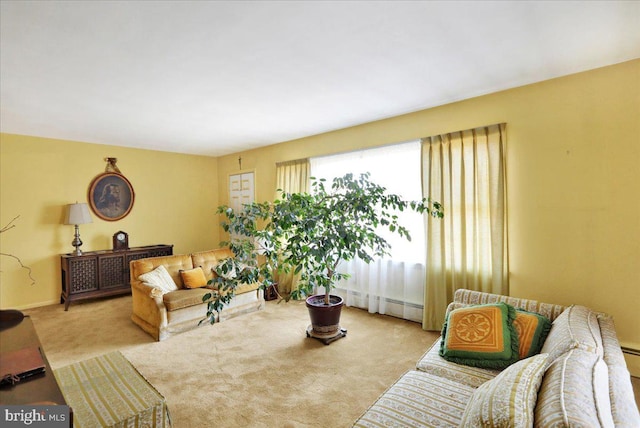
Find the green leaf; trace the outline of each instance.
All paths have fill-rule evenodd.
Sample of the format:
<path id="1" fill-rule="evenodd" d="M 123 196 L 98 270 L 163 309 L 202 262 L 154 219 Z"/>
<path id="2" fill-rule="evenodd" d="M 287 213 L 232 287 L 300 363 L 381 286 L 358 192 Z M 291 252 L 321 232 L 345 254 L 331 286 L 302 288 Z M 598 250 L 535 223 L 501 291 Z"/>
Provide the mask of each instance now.
<path id="1" fill-rule="evenodd" d="M 230 239 L 223 244 L 232 250 L 235 257 L 217 266 L 215 271 L 221 276 L 210 281 L 210 285 L 229 292 L 224 297 L 216 293 L 207 293 L 209 302 L 208 318 L 214 320 L 216 315 L 231 299 L 238 284 L 244 282 L 259 282 L 263 288 L 273 283 L 273 274 L 279 272 L 293 272 L 301 279 L 290 295 L 298 298 L 313 293 L 315 287 L 324 286 L 329 290 L 347 276 L 335 271 L 340 262 L 357 256 L 366 262 L 372 261 L 374 256 L 389 255 L 390 245 L 377 233 L 377 227 L 382 226 L 404 238 L 410 239 L 408 230 L 398 223 L 398 213 L 406 209 L 418 212 L 426 212 L 435 218 L 443 218 L 442 205 L 427 198 L 420 201 L 405 201 L 400 196 L 388 193 L 384 187 L 371 182 L 369 172 L 358 176 L 349 174 L 333 179 L 329 185 L 324 179 L 312 178 L 311 193 L 288 193 L 279 189 L 280 199 L 270 202 L 245 204 L 238 212 L 222 204 L 216 212 L 223 217 L 222 227 L 225 232 L 234 232 Z M 235 271 L 236 277 L 230 278 Z"/>

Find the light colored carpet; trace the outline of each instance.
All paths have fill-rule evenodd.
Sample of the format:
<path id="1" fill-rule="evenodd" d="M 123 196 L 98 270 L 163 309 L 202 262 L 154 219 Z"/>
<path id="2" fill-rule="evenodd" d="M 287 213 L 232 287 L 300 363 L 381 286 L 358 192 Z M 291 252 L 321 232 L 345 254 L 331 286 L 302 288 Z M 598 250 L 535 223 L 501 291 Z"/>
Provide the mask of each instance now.
<path id="1" fill-rule="evenodd" d="M 403 373 L 413 368 L 420 357 L 437 338 L 437 333 L 423 331 L 419 324 L 351 308 L 344 308 L 341 325 L 348 330 L 347 337 L 328 345 L 306 337 L 305 330 L 309 323 L 307 309 L 302 302 L 280 303 L 268 302 L 264 311 L 243 315 L 212 326 L 207 325 L 160 342 L 156 342 L 131 322 L 131 296 L 72 304 L 67 313 L 60 304 L 26 311 L 31 317 L 53 369 L 114 350 L 120 350 L 131 362 L 165 397 L 170 410 L 174 427 L 348 427 Z"/>

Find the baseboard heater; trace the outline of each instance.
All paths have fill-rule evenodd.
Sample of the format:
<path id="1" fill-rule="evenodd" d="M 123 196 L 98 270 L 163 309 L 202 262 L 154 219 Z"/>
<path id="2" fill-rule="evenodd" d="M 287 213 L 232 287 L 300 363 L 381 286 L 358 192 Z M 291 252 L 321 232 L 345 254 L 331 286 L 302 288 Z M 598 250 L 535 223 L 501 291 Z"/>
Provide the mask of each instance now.
<path id="1" fill-rule="evenodd" d="M 401 300 L 384 297 L 378 296 L 372 296 L 379 302 L 381 298 L 388 303 L 402 305 L 422 310 L 425 307 L 421 304 L 410 302 L 403 301 Z M 356 297 L 369 299 L 369 295 L 358 291 L 347 290 L 347 289 L 336 287 L 336 288 Z"/>

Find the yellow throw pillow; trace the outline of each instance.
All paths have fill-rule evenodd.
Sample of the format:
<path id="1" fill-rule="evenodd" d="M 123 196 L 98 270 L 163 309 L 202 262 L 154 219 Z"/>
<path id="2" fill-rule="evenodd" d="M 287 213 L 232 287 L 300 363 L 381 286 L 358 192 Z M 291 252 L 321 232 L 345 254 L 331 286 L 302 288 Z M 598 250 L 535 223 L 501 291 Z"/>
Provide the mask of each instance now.
<path id="1" fill-rule="evenodd" d="M 190 288 L 190 289 L 203 287 L 207 284 L 207 280 L 205 276 L 204 272 L 201 267 L 191 269 L 187 270 L 179 270 L 181 278 L 185 288 Z"/>

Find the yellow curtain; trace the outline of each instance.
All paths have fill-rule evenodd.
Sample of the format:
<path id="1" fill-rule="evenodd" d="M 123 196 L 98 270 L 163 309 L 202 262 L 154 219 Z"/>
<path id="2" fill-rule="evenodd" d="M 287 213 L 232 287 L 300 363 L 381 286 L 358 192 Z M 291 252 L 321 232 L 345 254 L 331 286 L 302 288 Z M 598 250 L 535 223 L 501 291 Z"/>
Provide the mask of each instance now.
<path id="1" fill-rule="evenodd" d="M 310 164 L 309 159 L 300 159 L 291 161 L 276 163 L 276 189 L 280 189 L 289 193 L 293 193 L 308 192 L 310 187 Z M 276 191 L 278 199 L 280 196 L 280 192 Z"/>
<path id="2" fill-rule="evenodd" d="M 423 194 L 443 204 L 445 214 L 443 219 L 425 218 L 427 248 L 426 265 L 427 270 L 424 302 L 423 325 L 424 330 L 441 330 L 447 305 L 452 301 L 454 290 L 461 288 L 508 295 L 508 268 L 506 206 L 506 184 L 505 163 L 506 123 L 489 126 L 430 137 L 422 139 L 422 160 Z"/>
<path id="3" fill-rule="evenodd" d="M 310 164 L 309 159 L 300 159 L 291 161 L 276 163 L 276 199 L 281 198 L 281 192 L 277 189 L 290 193 L 308 192 L 310 188 Z M 293 273 L 287 274 L 276 274 L 275 278 L 278 283 L 278 292 L 281 294 L 289 294 L 295 281 Z"/>

